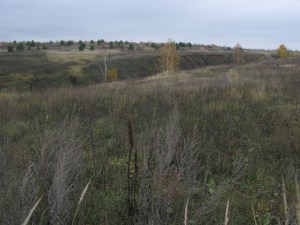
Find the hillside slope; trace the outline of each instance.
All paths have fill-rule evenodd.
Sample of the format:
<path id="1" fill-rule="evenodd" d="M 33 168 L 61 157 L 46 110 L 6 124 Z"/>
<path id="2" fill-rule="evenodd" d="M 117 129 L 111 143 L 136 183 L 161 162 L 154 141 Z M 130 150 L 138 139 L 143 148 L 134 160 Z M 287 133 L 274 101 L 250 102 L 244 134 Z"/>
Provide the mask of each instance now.
<path id="1" fill-rule="evenodd" d="M 142 50 L 136 50 L 132 52 L 115 50 L 101 50 L 79 52 L 77 51 L 61 51 L 56 50 L 42 51 L 33 51 L 6 53 L 0 52 L 0 88 L 9 88 L 23 90 L 28 90 L 31 88 L 39 88 L 55 86 L 85 85 L 98 83 L 104 80 L 98 64 L 105 53 L 110 55 L 111 66 L 118 69 L 118 80 L 142 78 L 160 72 L 159 60 L 160 54 L 159 50 L 146 51 Z M 207 51 L 187 49 L 178 51 L 181 56 L 180 69 L 185 70 L 189 70 L 204 66 L 228 64 L 232 63 L 232 53 L 230 50 L 226 51 Z M 245 60 L 247 63 L 256 61 L 260 59 L 265 59 L 267 55 L 258 53 L 245 53 Z"/>

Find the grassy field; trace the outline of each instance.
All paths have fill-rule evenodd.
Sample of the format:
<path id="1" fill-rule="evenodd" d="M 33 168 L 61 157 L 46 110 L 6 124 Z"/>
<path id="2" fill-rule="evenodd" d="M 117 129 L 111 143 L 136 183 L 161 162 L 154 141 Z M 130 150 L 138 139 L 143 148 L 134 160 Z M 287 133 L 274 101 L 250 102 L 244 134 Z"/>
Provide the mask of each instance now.
<path id="1" fill-rule="evenodd" d="M 0 224 L 19 224 L 24 221 L 33 205 L 43 196 L 31 218 L 32 224 L 71 224 L 73 219 L 75 224 L 103 224 L 107 225 L 126 224 L 183 224 L 186 207 L 188 224 L 223 224 L 227 200 L 229 199 L 229 224 L 283 224 L 287 219 L 290 224 L 296 224 L 297 204 L 295 184 L 299 171 L 300 149 L 300 57 L 271 60 L 242 65 L 214 65 L 168 75 L 160 74 L 142 79 L 136 79 L 78 87 L 70 86 L 48 88 L 44 90 L 23 91 L 7 90 L 0 92 L 0 183 Z M 74 54 L 72 59 L 62 53 L 38 52 L 26 57 L 25 53 L 1 56 L 1 79 L 16 70 L 34 74 L 40 70 L 52 70 L 59 71 L 71 66 L 85 66 L 87 61 L 97 59 L 99 53 Z M 81 193 L 90 181 L 90 184 L 82 201 L 78 204 Z M 283 198 L 284 192 L 287 199 L 287 215 Z M 282 186 L 283 178 L 285 182 L 285 190 Z"/>

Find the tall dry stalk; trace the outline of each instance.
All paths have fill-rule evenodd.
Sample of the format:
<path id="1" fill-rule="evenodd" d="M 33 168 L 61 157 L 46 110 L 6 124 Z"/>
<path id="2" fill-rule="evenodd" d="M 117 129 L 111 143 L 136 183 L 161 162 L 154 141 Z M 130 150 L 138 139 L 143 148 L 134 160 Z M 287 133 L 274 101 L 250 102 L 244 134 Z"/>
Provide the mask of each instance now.
<path id="1" fill-rule="evenodd" d="M 48 203 L 50 206 L 50 220 L 51 224 L 66 224 L 71 222 L 71 215 L 72 203 L 78 190 L 78 186 L 77 183 L 80 177 L 81 171 L 80 153 L 79 150 L 80 145 L 79 140 L 76 136 L 78 124 L 76 121 L 69 124 L 65 122 L 61 125 L 61 129 L 57 135 L 56 140 L 56 161 L 54 169 L 54 174 L 52 180 L 52 184 L 48 196 Z"/>
<path id="2" fill-rule="evenodd" d="M 251 203 L 251 207 L 254 220 L 255 224 L 256 225 L 258 225 L 256 218 L 254 209 L 252 204 Z"/>
<path id="3" fill-rule="evenodd" d="M 187 225 L 188 223 L 188 210 L 189 198 L 187 198 L 187 201 L 185 207 L 184 221 L 184 225 Z"/>
<path id="4" fill-rule="evenodd" d="M 300 190 L 298 181 L 296 179 L 296 212 L 297 224 L 300 225 Z"/>
<path id="5" fill-rule="evenodd" d="M 224 225 L 228 225 L 229 219 L 229 205 L 230 203 L 229 198 L 228 198 L 226 206 L 225 218 Z"/>
<path id="6" fill-rule="evenodd" d="M 22 225 L 27 225 L 32 215 L 36 209 L 40 202 L 43 197 L 42 195 L 40 198 L 35 204 L 30 211 L 24 222 L 23 221 Z"/>
<path id="7" fill-rule="evenodd" d="M 87 191 L 90 184 L 90 182 L 88 182 L 88 183 L 85 187 L 82 193 L 78 202 L 76 210 L 73 217 L 72 224 L 73 225 L 74 225 L 76 216 L 77 216 L 77 214 L 80 204 L 81 206 L 81 202 L 82 202 L 85 195 Z"/>
<path id="8" fill-rule="evenodd" d="M 283 200 L 284 207 L 285 219 L 285 223 L 283 224 L 288 225 L 289 223 L 289 219 L 288 208 L 287 199 L 286 192 L 285 183 L 283 177 L 282 178 L 282 184 Z"/>
<path id="9" fill-rule="evenodd" d="M 130 146 L 129 151 L 128 161 L 127 170 L 127 195 L 128 209 L 128 213 L 129 219 L 133 221 L 137 219 L 137 214 L 138 210 L 137 201 L 136 201 L 138 193 L 138 159 L 137 148 L 134 149 L 134 142 L 132 125 L 130 120 L 128 120 L 128 137 Z M 134 166 L 133 170 L 135 174 L 131 174 L 132 168 L 132 158 L 133 152 L 134 150 L 133 162 Z"/>

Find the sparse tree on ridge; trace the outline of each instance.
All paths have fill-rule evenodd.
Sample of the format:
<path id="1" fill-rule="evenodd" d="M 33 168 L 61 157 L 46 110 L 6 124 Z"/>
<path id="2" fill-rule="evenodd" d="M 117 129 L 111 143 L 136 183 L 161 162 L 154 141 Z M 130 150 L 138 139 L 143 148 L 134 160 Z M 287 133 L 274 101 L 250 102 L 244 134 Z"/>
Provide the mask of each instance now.
<path id="1" fill-rule="evenodd" d="M 180 61 L 180 57 L 176 49 L 176 43 L 173 41 L 169 39 L 167 43 L 165 43 L 163 47 L 161 49 L 161 65 L 162 71 L 164 71 L 169 74 L 170 72 L 174 72 L 178 68 Z"/>

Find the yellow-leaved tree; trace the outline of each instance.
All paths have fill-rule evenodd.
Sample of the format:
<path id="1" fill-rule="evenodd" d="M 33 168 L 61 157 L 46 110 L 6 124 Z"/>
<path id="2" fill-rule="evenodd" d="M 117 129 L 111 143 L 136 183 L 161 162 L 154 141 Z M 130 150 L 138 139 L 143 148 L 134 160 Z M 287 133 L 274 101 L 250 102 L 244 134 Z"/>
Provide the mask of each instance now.
<path id="1" fill-rule="evenodd" d="M 179 64 L 180 60 L 180 57 L 176 49 L 176 43 L 173 41 L 169 39 L 168 42 L 163 45 L 163 47 L 161 47 L 161 69 L 169 74 L 171 72 L 173 72 L 178 69 Z"/>
<path id="2" fill-rule="evenodd" d="M 284 44 L 281 44 L 277 50 L 277 55 L 281 58 L 285 58 L 289 57 L 289 52 L 287 48 Z"/>
<path id="3" fill-rule="evenodd" d="M 243 55 L 244 55 L 243 49 L 239 43 L 237 43 L 234 48 L 233 51 L 233 62 L 237 64 L 239 64 L 244 63 L 244 59 Z"/>

